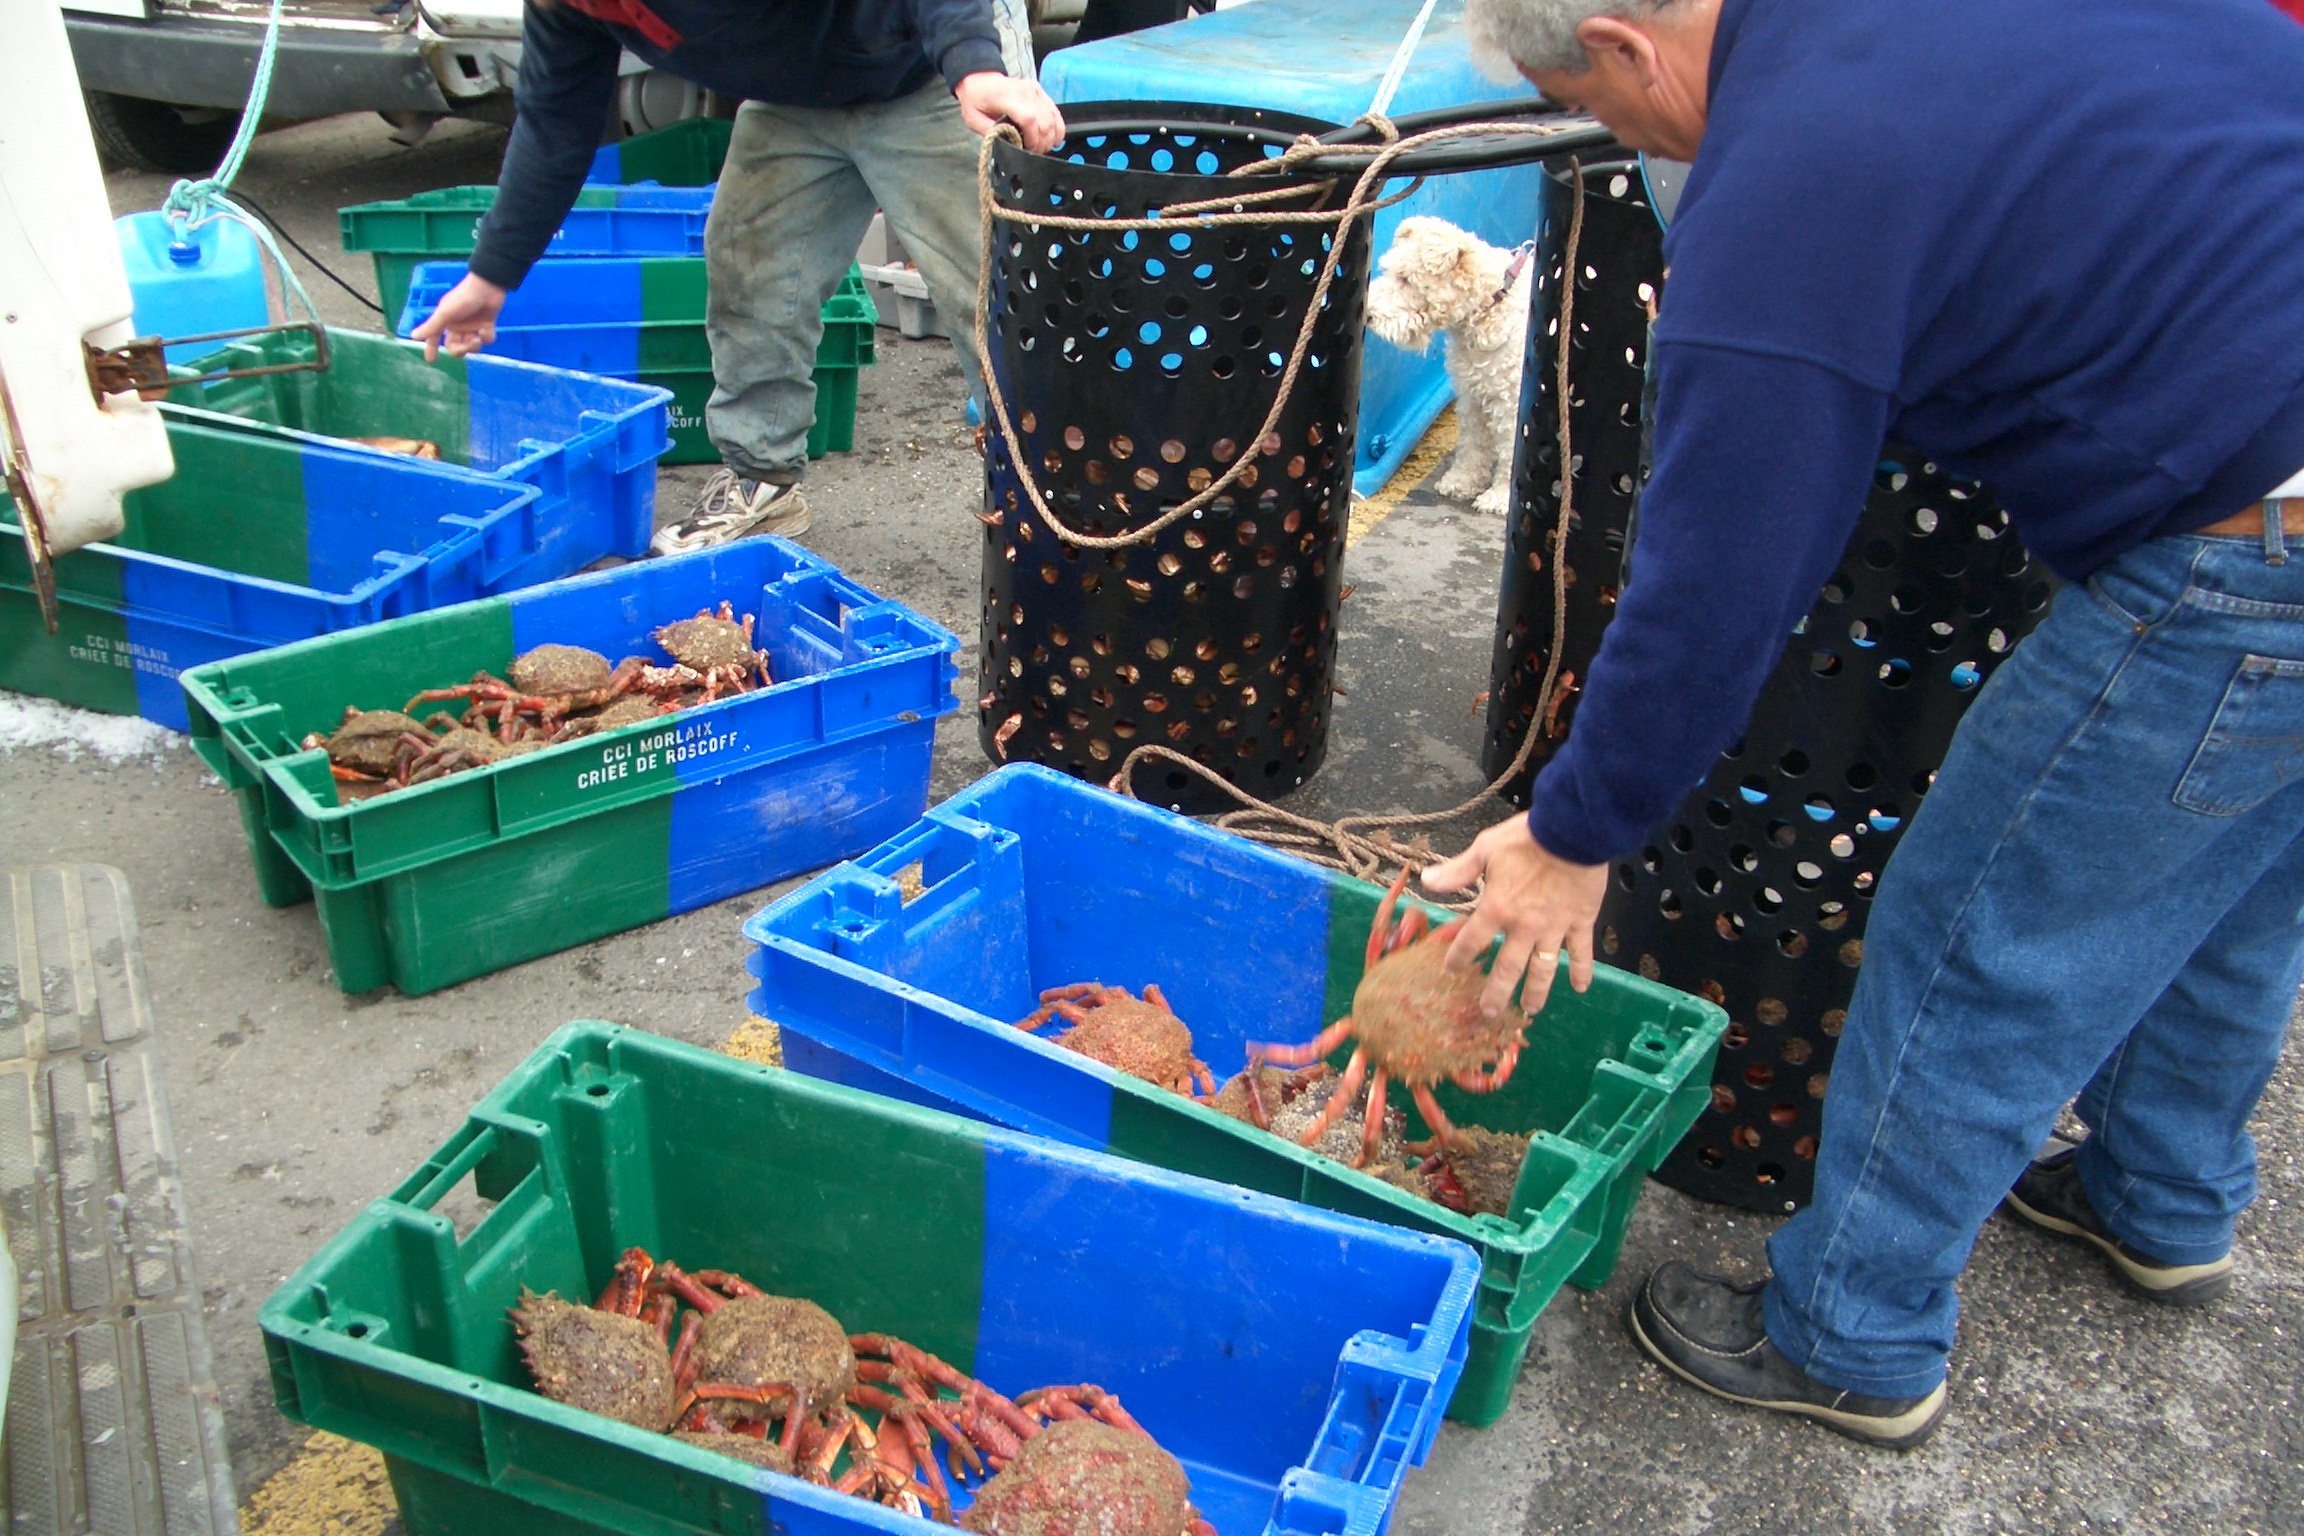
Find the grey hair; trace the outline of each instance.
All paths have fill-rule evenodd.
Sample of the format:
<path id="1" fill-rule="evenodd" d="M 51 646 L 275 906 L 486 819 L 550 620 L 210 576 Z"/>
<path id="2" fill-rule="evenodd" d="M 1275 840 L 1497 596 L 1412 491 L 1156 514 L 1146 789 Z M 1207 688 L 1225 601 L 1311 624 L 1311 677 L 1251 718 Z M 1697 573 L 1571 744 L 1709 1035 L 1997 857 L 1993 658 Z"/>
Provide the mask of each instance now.
<path id="1" fill-rule="evenodd" d="M 1650 18 L 1674 4 L 1676 0 L 1466 0 L 1465 21 L 1474 58 L 1484 72 L 1501 79 L 1514 78 L 1519 70 L 1582 73 L 1592 62 L 1576 34 L 1580 23 L 1589 18 L 1605 16 L 1634 21 Z"/>

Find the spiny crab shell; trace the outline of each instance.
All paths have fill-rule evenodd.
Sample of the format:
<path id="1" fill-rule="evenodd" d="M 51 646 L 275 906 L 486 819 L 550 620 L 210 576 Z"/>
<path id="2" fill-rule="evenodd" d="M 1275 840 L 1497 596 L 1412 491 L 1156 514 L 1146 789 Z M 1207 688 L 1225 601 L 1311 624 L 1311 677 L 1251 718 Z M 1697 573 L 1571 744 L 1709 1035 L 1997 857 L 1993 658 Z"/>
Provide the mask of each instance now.
<path id="1" fill-rule="evenodd" d="M 1198 1518 L 1188 1499 L 1189 1482 L 1179 1462 L 1145 1434 L 1089 1419 L 1059 1421 L 1028 1440 L 1007 1467 L 983 1486 L 958 1520 L 961 1527 L 980 1536 L 1184 1536 Z"/>
<path id="2" fill-rule="evenodd" d="M 609 687 L 613 672 L 605 656 L 583 647 L 547 642 L 515 657 L 508 670 L 509 681 L 524 694 L 540 697 L 585 693 Z"/>
<path id="3" fill-rule="evenodd" d="M 655 1330 L 637 1319 L 566 1301 L 549 1292 L 540 1297 L 523 1287 L 520 1305 L 510 1313 L 537 1389 L 553 1400 L 649 1431 L 663 1431 L 671 1422 L 676 1404 L 674 1375 L 668 1352 Z"/>
<path id="4" fill-rule="evenodd" d="M 730 603 L 723 600 L 716 613 L 708 611 L 666 625 L 653 632 L 653 640 L 678 663 L 701 673 L 717 669 L 729 669 L 748 674 L 756 668 L 765 670 L 766 657 L 752 646 L 753 616 L 747 615 L 739 622 Z"/>
<path id="5" fill-rule="evenodd" d="M 306 738 L 306 746 L 324 748 L 333 764 L 379 779 L 393 772 L 404 734 L 424 734 L 424 728 L 411 716 L 395 710 L 363 711 L 349 707 L 336 731 L 323 737 L 316 734 Z"/>
<path id="6" fill-rule="evenodd" d="M 812 1412 L 840 1405 L 856 1383 L 856 1360 L 848 1338 L 833 1315 L 806 1299 L 768 1294 L 738 1296 L 719 1305 L 702 1320 L 693 1351 L 698 1380 L 766 1385 L 781 1384 L 796 1388 Z M 760 1405 L 727 1404 L 732 1416 L 761 1417 Z"/>
<path id="7" fill-rule="evenodd" d="M 759 1439 L 747 1434 L 715 1433 L 675 1430 L 672 1437 L 683 1443 L 739 1459 L 760 1467 L 790 1475 L 795 1471 L 792 1458 L 773 1440 Z"/>

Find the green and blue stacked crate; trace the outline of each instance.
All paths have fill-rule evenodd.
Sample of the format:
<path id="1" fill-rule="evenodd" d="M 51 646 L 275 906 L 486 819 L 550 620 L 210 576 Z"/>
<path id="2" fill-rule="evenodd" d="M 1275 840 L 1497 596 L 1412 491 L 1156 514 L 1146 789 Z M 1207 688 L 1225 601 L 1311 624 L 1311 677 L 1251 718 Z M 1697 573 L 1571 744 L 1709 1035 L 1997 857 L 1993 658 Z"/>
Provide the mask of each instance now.
<path id="1" fill-rule="evenodd" d="M 706 433 L 704 415 L 714 384 L 706 320 L 708 279 L 702 258 L 556 258 L 538 263 L 506 301 L 487 351 L 494 355 L 648 383 L 671 393 L 671 445 L 667 463 L 717 462 L 719 456 Z M 816 413 L 806 446 L 809 458 L 852 449 L 860 369 L 875 362 L 875 312 L 854 264 L 821 310 L 823 331 L 815 359 Z M 416 268 L 398 329 L 408 335 L 465 273 L 461 263 L 437 262 Z"/>
<path id="2" fill-rule="evenodd" d="M 61 623 L 53 635 L 43 623 L 19 529 L 0 515 L 0 686 L 110 713 L 139 714 L 178 731 L 188 726 L 178 673 L 195 665 L 477 598 L 515 584 L 560 575 L 537 561 L 559 541 L 539 520 L 536 488 L 434 463 L 295 437 L 220 416 L 186 412 L 165 422 L 176 473 L 124 497 L 125 528 L 113 539 L 64 555 L 55 564 Z"/>
<path id="3" fill-rule="evenodd" d="M 396 318 L 404 309 L 410 272 L 421 262 L 469 255 L 475 246 L 479 221 L 494 203 L 496 187 L 466 186 L 428 191 L 403 199 L 348 206 L 338 210 L 343 249 L 371 254 L 383 313 Z M 593 185 L 581 188 L 574 208 L 552 238 L 547 256 L 702 255 L 705 224 L 714 190 L 711 186 L 687 187 Z"/>
<path id="4" fill-rule="evenodd" d="M 1435 1098 L 1455 1123 L 1532 1137 L 1507 1217 L 1465 1216 L 1013 1027 L 1050 988 L 1090 980 L 1137 989 L 1158 983 L 1220 1080 L 1244 1067 L 1252 1042 L 1304 1042 L 1350 1010 L 1380 889 L 1035 765 L 1009 765 L 929 812 L 918 825 L 774 903 L 749 921 L 754 1012 L 779 1023 L 786 1065 L 843 1083 L 1292 1199 L 1459 1238 L 1479 1249 L 1485 1262 L 1468 1366 L 1449 1412 L 1467 1423 L 1490 1423 L 1506 1408 L 1536 1317 L 1564 1282 L 1592 1289 L 1607 1280 L 1644 1178 L 1702 1111 L 1726 1015 L 1712 1004 L 1604 965 L 1585 994 L 1561 982 L 1528 1027 L 1517 1070 L 1503 1089 L 1476 1096 L 1442 1083 Z M 1428 1129 L 1410 1106 L 1411 1134 Z"/>
<path id="5" fill-rule="evenodd" d="M 410 1534 L 841 1536 L 929 1529 L 920 1519 L 556 1402 L 532 1391 L 506 1314 L 526 1289 L 588 1299 L 604 1288 L 627 1245 L 688 1266 L 732 1269 L 771 1292 L 812 1299 L 850 1332 L 890 1332 L 1010 1394 L 1046 1384 L 1092 1382 L 1115 1394 L 1189 1474 L 1192 1500 L 1225 1536 L 1380 1536 L 1407 1470 L 1424 1461 L 1461 1362 L 1479 1260 L 1459 1243 L 1331 1214 L 905 1105 L 609 1024 L 568 1024 L 488 1096 L 425 1165 L 353 1220 L 262 1306 L 260 1316 L 277 1404 L 290 1419 L 379 1447 Z M 486 1210 L 465 1235 L 439 1205 L 468 1188 Z"/>
<path id="6" fill-rule="evenodd" d="M 705 186 L 717 182 L 731 141 L 733 122 L 724 118 L 689 118 L 603 146 L 595 156 L 586 179 L 588 184 L 652 184 L 677 187 Z"/>
<path id="7" fill-rule="evenodd" d="M 910 823 L 924 808 L 935 718 L 953 709 L 955 637 L 899 603 L 878 598 L 808 552 L 779 539 L 751 539 L 679 557 L 644 562 L 196 669 L 182 679 L 195 749 L 237 797 L 260 895 L 274 907 L 315 900 L 338 986 L 357 993 L 388 984 L 415 995 L 703 905 L 858 853 Z M 591 648 L 607 658 L 658 655 L 651 632 L 726 602 L 755 618 L 754 644 L 768 655 L 772 685 L 663 718 L 598 733 L 348 804 L 340 802 L 327 753 L 301 745 L 309 733 L 335 730 L 348 707 L 397 710 L 420 691 L 506 671 L 513 657 L 547 641 Z"/>

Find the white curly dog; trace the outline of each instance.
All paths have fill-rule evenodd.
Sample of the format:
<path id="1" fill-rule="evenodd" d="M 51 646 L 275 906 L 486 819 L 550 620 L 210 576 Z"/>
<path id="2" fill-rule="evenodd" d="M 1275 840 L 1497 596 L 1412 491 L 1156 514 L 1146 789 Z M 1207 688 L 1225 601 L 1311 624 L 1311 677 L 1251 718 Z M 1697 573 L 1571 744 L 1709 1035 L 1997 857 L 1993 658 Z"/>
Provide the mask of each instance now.
<path id="1" fill-rule="evenodd" d="M 1435 335 L 1446 334 L 1445 361 L 1456 396 L 1459 437 L 1455 459 L 1435 487 L 1444 497 L 1471 497 L 1479 510 L 1501 516 L 1509 509 L 1532 267 L 1529 244 L 1514 251 L 1496 247 L 1444 220 L 1426 215 L 1403 218 L 1369 288 L 1366 323 L 1371 332 L 1396 345 L 1422 353 Z"/>

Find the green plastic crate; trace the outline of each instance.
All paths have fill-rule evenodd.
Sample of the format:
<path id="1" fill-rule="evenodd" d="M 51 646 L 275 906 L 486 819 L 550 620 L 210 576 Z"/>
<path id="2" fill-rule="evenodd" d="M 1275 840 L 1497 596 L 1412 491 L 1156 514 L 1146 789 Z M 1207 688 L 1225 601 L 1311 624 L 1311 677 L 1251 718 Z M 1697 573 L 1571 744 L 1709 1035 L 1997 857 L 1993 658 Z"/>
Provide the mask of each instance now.
<path id="1" fill-rule="evenodd" d="M 666 186 L 704 186 L 718 180 L 732 138 L 733 121 L 716 118 L 691 118 L 605 146 L 596 153 L 587 183 L 653 183 Z"/>
<path id="2" fill-rule="evenodd" d="M 954 636 L 896 602 L 879 599 L 819 558 L 779 538 L 758 538 L 649 561 L 195 668 L 179 680 L 195 749 L 236 796 L 260 895 L 274 907 L 314 900 L 338 986 L 355 994 L 388 984 L 417 995 L 815 869 L 868 847 L 914 819 L 925 804 L 935 718 L 951 710 Z M 753 641 L 769 655 L 773 685 L 663 718 L 598 733 L 387 794 L 342 804 L 324 751 L 302 747 L 306 734 L 336 728 L 346 706 L 398 708 L 417 691 L 508 669 L 511 658 L 545 641 L 586 646 L 608 657 L 656 654 L 651 631 L 724 602 L 758 618 Z"/>
<path id="3" fill-rule="evenodd" d="M 1045 988 L 1093 979 L 1138 990 L 1159 983 L 1219 1080 L 1243 1068 L 1250 1042 L 1298 1043 L 1349 1011 L 1381 889 L 1034 765 L 1009 765 L 930 811 L 916 827 L 778 901 L 749 921 L 754 1012 L 780 1024 L 786 1065 L 842 1083 L 1271 1194 L 1462 1239 L 1482 1252 L 1484 1269 L 1469 1362 L 1448 1413 L 1472 1425 L 1492 1422 L 1506 1409 L 1536 1318 L 1564 1283 L 1597 1288 L 1611 1272 L 1643 1181 L 1704 1109 L 1726 1014 L 1713 1004 L 1605 965 L 1581 995 L 1561 980 L 1530 1026 L 1516 1072 L 1502 1090 L 1474 1096 L 1443 1082 L 1434 1097 L 1456 1122 L 1533 1137 L 1508 1218 L 1463 1216 L 1013 1027 Z M 1403 1088 L 1391 1098 L 1418 1137 L 1427 1130 Z M 907 894 L 895 877 L 910 866 L 926 887 Z"/>
<path id="4" fill-rule="evenodd" d="M 701 258 L 559 259 L 540 263 L 508 302 L 488 351 L 490 355 L 652 384 L 673 393 L 669 463 L 716 462 L 719 456 L 705 429 L 705 410 L 715 385 L 705 321 L 708 290 L 705 262 Z M 852 450 L 859 369 L 876 361 L 875 309 L 854 263 L 821 308 L 823 327 L 813 378 L 819 397 L 806 451 L 810 459 Z M 412 274 L 399 324 L 404 335 L 429 313 L 464 271 L 458 263 L 423 264 Z"/>
<path id="5" fill-rule="evenodd" d="M 1380 1536 L 1407 1470 L 1425 1460 L 1462 1353 L 1478 1261 L 1461 1244 L 1332 1215 L 888 1101 L 610 1024 L 566 1025 L 485 1098 L 424 1166 L 354 1218 L 264 1304 L 259 1313 L 276 1403 L 287 1417 L 382 1449 L 410 1536 L 853 1536 L 934 1530 L 921 1520 L 556 1403 L 530 1390 L 505 1313 L 523 1288 L 594 1296 L 627 1244 L 690 1266 L 732 1268 L 768 1289 L 817 1301 L 851 1330 L 892 1332 L 1010 1393 L 1049 1382 L 1093 1381 L 1110 1389 L 1185 1466 L 1194 1500 L 1225 1536 Z"/>
<path id="6" fill-rule="evenodd" d="M 470 255 L 481 218 L 494 203 L 496 187 L 467 185 L 424 192 L 404 199 L 340 207 L 339 224 L 344 250 L 371 254 L 383 312 L 389 320 L 402 314 L 411 274 L 423 262 Z M 547 250 L 550 256 L 701 256 L 711 188 L 590 185 L 581 188 L 569 214 Z"/>

